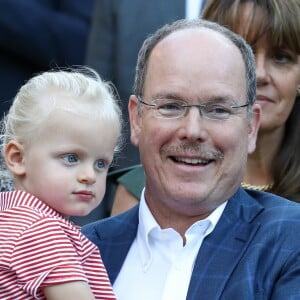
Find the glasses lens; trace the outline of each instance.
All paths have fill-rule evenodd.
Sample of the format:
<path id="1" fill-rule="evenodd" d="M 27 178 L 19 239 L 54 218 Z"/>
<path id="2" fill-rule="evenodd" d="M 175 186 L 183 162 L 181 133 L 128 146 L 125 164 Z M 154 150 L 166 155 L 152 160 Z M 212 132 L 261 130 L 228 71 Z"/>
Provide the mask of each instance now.
<path id="1" fill-rule="evenodd" d="M 208 104 L 209 105 L 204 105 L 202 106 L 203 114 L 206 117 L 210 119 L 217 120 L 224 120 L 230 118 L 230 117 L 233 113 L 233 108 L 230 106 L 229 105 L 213 104 L 212 105 Z"/>
<path id="2" fill-rule="evenodd" d="M 187 111 L 192 107 L 196 107 L 199 109 L 199 113 L 204 117 L 208 119 L 215 120 L 224 120 L 228 119 L 234 115 L 239 108 L 248 106 L 247 104 L 239 106 L 235 106 L 227 104 L 221 103 L 210 103 L 195 105 L 189 105 L 185 102 L 180 100 L 168 99 L 157 99 L 151 102 L 152 104 L 141 101 L 144 104 L 152 107 L 155 111 L 158 117 L 169 118 L 176 118 L 181 117 L 186 115 Z"/>
<path id="3" fill-rule="evenodd" d="M 184 107 L 182 102 L 180 101 L 173 100 L 169 99 L 157 99 L 159 100 L 155 100 L 154 102 L 156 105 L 158 113 L 162 116 L 168 118 L 173 118 L 181 116 L 184 114 L 186 108 Z"/>

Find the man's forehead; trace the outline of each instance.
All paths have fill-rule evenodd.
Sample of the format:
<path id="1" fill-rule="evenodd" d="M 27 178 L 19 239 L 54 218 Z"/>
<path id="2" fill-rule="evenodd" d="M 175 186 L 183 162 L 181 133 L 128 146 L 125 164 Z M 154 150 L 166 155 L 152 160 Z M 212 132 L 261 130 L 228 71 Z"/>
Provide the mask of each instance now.
<path id="1" fill-rule="evenodd" d="M 176 51 L 177 47 L 184 45 L 190 49 L 197 48 L 204 49 L 210 47 L 222 48 L 225 50 L 232 51 L 236 53 L 240 52 L 236 45 L 227 37 L 221 33 L 209 28 L 203 27 L 195 28 L 197 27 L 192 27 L 178 30 L 170 34 L 163 39 L 153 48 L 152 53 L 155 55 L 157 51 L 161 51 L 166 48 L 169 51 L 173 49 Z"/>
<path id="2" fill-rule="evenodd" d="M 222 34 L 211 29 L 199 27 L 201 28 L 190 28 L 179 30 L 170 34 L 158 43 L 151 52 L 148 63 L 148 71 L 150 70 L 152 64 L 156 64 L 156 70 L 177 64 L 183 63 L 190 67 L 208 67 L 212 68 L 212 64 L 230 72 L 230 69 L 234 69 L 237 72 L 245 74 L 246 71 L 245 64 L 241 51 L 231 40 Z M 210 62 L 210 66 L 205 66 L 204 62 Z"/>
<path id="3" fill-rule="evenodd" d="M 236 91 L 241 89 L 245 94 L 246 88 L 245 64 L 240 51 L 231 40 L 219 33 L 207 28 L 190 28 L 173 32 L 163 40 L 154 48 L 149 60 L 145 83 L 145 92 L 160 92 L 167 88 L 174 91 L 181 90 L 182 92 L 186 89 L 196 92 L 197 88 L 211 90 L 212 86 L 224 89 L 233 87 Z"/>

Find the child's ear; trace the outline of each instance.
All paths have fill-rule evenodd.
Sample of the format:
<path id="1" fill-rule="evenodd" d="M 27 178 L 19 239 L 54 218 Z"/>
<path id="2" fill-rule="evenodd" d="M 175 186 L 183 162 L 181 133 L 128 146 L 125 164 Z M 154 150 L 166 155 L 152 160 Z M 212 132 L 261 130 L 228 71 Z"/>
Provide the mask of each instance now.
<path id="1" fill-rule="evenodd" d="M 24 149 L 23 145 L 16 141 L 12 140 L 13 141 L 9 141 L 5 149 L 4 154 L 5 160 L 7 167 L 13 175 L 20 176 L 24 175 L 25 173 L 24 153 Z"/>

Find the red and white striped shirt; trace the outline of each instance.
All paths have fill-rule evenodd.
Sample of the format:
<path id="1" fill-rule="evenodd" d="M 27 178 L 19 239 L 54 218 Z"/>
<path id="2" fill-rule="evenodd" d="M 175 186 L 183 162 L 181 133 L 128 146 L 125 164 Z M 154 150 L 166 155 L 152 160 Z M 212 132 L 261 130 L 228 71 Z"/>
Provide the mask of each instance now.
<path id="1" fill-rule="evenodd" d="M 101 258 L 98 248 L 81 233 L 79 228 L 60 214 L 32 195 L 24 191 L 0 192 L 0 299 L 20 299 L 24 300 L 41 299 L 46 299 L 42 292 L 41 287 L 74 281 L 85 281 L 89 283 L 96 299 L 115 299 L 109 279 Z"/>

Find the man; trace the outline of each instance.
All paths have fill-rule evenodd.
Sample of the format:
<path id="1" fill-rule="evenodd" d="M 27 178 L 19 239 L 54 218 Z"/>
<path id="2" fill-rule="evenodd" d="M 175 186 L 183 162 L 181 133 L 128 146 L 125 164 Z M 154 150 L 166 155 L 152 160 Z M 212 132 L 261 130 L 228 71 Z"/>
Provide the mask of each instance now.
<path id="1" fill-rule="evenodd" d="M 146 40 L 139 54 L 134 90 L 135 94 L 130 97 L 129 107 L 132 141 L 139 149 L 146 176 L 146 185 L 139 205 L 121 215 L 88 225 L 84 228 L 84 232 L 101 250 L 102 257 L 118 299 L 199 299 L 203 300 L 228 299 L 296 299 L 300 294 L 300 205 L 267 193 L 240 189 L 248 153 L 254 152 L 261 107 L 254 103 L 256 95 L 255 64 L 251 50 L 242 38 L 217 24 L 202 20 L 188 21 L 183 20 L 164 27 Z"/>

